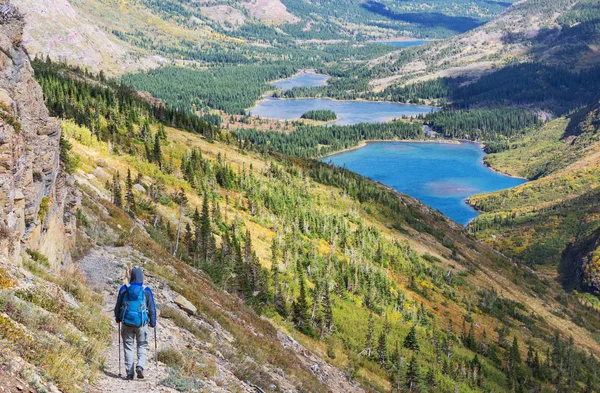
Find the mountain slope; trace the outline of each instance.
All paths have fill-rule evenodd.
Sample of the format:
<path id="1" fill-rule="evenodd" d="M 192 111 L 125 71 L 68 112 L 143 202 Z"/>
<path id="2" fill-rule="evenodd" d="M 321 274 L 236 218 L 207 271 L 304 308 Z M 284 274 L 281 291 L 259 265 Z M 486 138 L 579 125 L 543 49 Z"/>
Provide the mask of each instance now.
<path id="1" fill-rule="evenodd" d="M 561 261 L 561 254 L 571 241 L 584 242 L 600 226 L 598 206 L 598 181 L 600 172 L 599 109 L 597 102 L 567 118 L 558 118 L 509 145 L 505 151 L 487 156 L 486 161 L 494 167 L 508 173 L 526 176 L 535 180 L 513 189 L 473 197 L 468 201 L 483 212 L 469 227 L 481 239 L 524 263 L 557 267 Z M 581 278 L 568 277 L 566 287 L 580 286 Z M 566 261 L 569 266 L 578 263 L 574 260 Z M 572 279 L 579 282 L 568 283 Z"/>
<path id="2" fill-rule="evenodd" d="M 333 43 L 362 41 L 403 36 L 430 37 L 446 37 L 479 25 L 505 8 L 506 3 L 476 0 L 463 0 L 450 7 L 441 2 L 406 4 L 394 2 L 365 2 L 361 0 L 322 2 L 298 0 L 249 0 L 159 1 L 151 0 L 129 1 L 101 0 L 16 0 L 15 4 L 25 13 L 27 23 L 25 44 L 32 56 L 38 54 L 88 67 L 95 72 L 102 70 L 111 75 L 158 67 L 168 62 L 211 64 L 224 62 L 239 64 L 250 59 L 257 61 L 279 58 L 303 43 Z"/>
<path id="3" fill-rule="evenodd" d="M 116 236 L 108 238 L 94 233 L 93 225 L 83 229 L 94 242 L 134 247 L 152 261 L 173 253 L 190 265 L 203 269 L 219 287 L 229 291 L 291 333 L 294 338 L 369 388 L 384 392 L 397 382 L 395 371 L 404 376 L 407 364 L 397 365 L 399 359 L 412 357 L 411 349 L 399 348 L 396 356 L 395 342 L 401 344 L 414 324 L 421 347 L 417 361 L 432 374 L 441 391 L 452 391 L 454 384 L 475 389 L 479 382 L 485 389 L 506 390 L 508 381 L 500 364 L 509 357 L 507 336 L 517 337 L 519 343 L 531 342 L 540 355 L 552 344 L 555 330 L 572 339 L 576 347 L 596 352 L 599 346 L 593 337 L 598 322 L 592 312 L 572 299 L 559 299 L 562 290 L 470 238 L 460 227 L 418 202 L 344 170 L 331 168 L 325 164 L 277 155 L 261 155 L 238 145 L 227 131 L 198 127 L 198 135 L 161 125 L 159 114 L 140 102 L 128 100 L 127 89 L 121 91 L 123 123 L 118 117 L 91 119 L 74 114 L 67 101 L 62 101 L 57 89 L 68 91 L 66 78 L 75 77 L 78 91 L 86 92 L 97 80 L 85 86 L 74 71 L 37 61 L 36 68 L 51 108 L 63 108 L 64 115 L 90 124 L 90 129 L 65 120 L 63 127 L 79 159 L 78 182 L 85 194 L 83 214 L 87 221 L 106 221 Z M 448 370 L 473 361 L 476 352 L 485 376 L 480 382 L 472 378 L 462 379 Z M 373 341 L 382 336 L 385 359 L 363 353 L 369 330 L 369 315 L 373 315 Z M 203 297 L 171 287 L 196 302 L 209 301 Z M 588 357 L 577 351 L 577 367 L 583 370 Z M 452 356 L 447 365 L 435 353 L 448 350 Z M 135 109 L 139 123 L 127 124 L 128 112 Z M 548 383 L 541 375 L 527 383 L 546 387 Z M 135 185 L 122 186 L 128 168 Z M 450 323 L 466 326 L 459 336 Z M 125 216 L 123 209 L 136 217 L 136 224 Z M 467 335 L 472 320 L 474 341 Z M 103 107 L 90 102 L 80 107 Z M 129 195 L 124 202 L 117 197 L 121 193 Z M 201 232 L 208 221 L 210 232 Z M 204 244 L 197 250 L 196 239 Z M 153 153 L 159 145 L 160 155 Z"/>
<path id="4" fill-rule="evenodd" d="M 422 48 L 412 48 L 408 54 L 400 51 L 372 61 L 372 66 L 385 62 L 387 67 L 394 71 L 382 76 L 375 76 L 371 83 L 377 92 L 395 83 L 403 83 L 433 79 L 439 77 L 454 77 L 461 76 L 472 80 L 501 68 L 506 64 L 532 61 L 540 64 L 555 65 L 571 70 L 580 70 L 596 65 L 600 59 L 598 49 L 598 36 L 594 33 L 599 22 L 597 18 L 597 1 L 593 0 L 578 1 L 562 0 L 545 1 L 527 0 L 516 3 L 488 23 L 464 34 L 442 41 L 432 43 Z"/>

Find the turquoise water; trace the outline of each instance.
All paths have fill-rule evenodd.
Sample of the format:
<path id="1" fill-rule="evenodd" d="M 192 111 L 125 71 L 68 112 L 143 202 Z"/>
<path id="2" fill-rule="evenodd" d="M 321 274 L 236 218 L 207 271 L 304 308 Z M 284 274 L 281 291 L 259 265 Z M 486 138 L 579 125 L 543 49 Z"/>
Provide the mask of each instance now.
<path id="1" fill-rule="evenodd" d="M 323 158 L 324 162 L 332 162 L 338 166 L 345 166 L 350 170 L 392 187 L 398 191 L 409 195 L 438 210 L 458 223 L 465 225 L 479 214 L 465 203 L 466 198 L 475 194 L 509 188 L 524 183 L 524 179 L 514 178 L 497 173 L 484 166 L 482 160 L 485 154 L 478 145 L 471 143 L 449 144 L 439 143 L 380 142 L 368 144 L 362 148 Z"/>
<path id="2" fill-rule="evenodd" d="M 250 114 L 268 118 L 274 118 L 286 120 L 298 119 L 309 110 L 329 109 L 333 111 L 337 114 L 338 118 L 334 124 L 343 125 L 362 123 L 366 122 L 373 123 L 385 122 L 392 119 L 401 117 L 405 115 L 409 116 L 432 112 L 435 108 L 427 106 L 423 106 L 383 102 L 347 101 L 338 101 L 327 99 L 284 99 L 266 98 L 258 103 L 256 107 L 250 110 Z"/>
<path id="3" fill-rule="evenodd" d="M 407 40 L 403 41 L 399 41 L 381 42 L 377 42 L 377 44 L 388 45 L 389 45 L 400 47 L 407 47 L 418 46 L 423 45 L 428 43 L 430 41 L 424 40 Z"/>
<path id="4" fill-rule="evenodd" d="M 287 79 L 272 83 L 275 86 L 279 89 L 285 90 L 289 90 L 295 87 L 310 87 L 325 86 L 329 77 L 325 75 L 321 75 L 313 73 L 306 72 Z"/>

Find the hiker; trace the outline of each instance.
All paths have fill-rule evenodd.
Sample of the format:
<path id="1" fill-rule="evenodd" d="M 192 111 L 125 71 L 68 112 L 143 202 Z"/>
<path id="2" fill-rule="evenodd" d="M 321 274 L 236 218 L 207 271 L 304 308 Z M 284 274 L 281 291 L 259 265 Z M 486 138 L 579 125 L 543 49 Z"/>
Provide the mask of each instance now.
<path id="1" fill-rule="evenodd" d="M 143 270 L 139 267 L 134 267 L 131 272 L 129 285 L 124 285 L 120 288 L 114 310 L 116 321 L 118 323 L 122 323 L 121 335 L 123 342 L 125 367 L 127 374 L 127 379 L 131 381 L 134 377 L 134 345 L 137 341 L 137 366 L 135 370 L 138 379 L 144 379 L 144 369 L 146 364 L 149 335 L 149 328 L 154 328 L 156 325 L 156 309 L 153 294 L 150 288 L 143 285 Z"/>

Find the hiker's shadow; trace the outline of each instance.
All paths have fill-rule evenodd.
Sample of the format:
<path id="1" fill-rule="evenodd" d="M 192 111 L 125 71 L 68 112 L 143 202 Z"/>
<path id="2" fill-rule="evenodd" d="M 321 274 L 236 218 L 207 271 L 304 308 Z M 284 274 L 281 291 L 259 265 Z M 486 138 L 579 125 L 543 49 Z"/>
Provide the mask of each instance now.
<path id="1" fill-rule="evenodd" d="M 105 375 L 111 378 L 118 379 L 124 379 L 123 377 L 115 373 L 108 371 L 103 371 Z"/>

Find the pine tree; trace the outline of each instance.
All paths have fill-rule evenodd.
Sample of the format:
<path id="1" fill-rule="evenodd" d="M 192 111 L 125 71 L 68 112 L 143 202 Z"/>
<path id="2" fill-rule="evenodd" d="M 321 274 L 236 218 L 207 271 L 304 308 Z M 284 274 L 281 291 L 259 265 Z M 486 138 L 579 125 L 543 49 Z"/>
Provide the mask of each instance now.
<path id="1" fill-rule="evenodd" d="M 113 198 L 113 204 L 121 209 L 123 205 L 122 202 L 122 191 L 120 183 L 120 174 L 118 170 L 113 176 L 112 190 Z"/>
<path id="2" fill-rule="evenodd" d="M 247 266 L 251 288 L 252 295 L 255 296 L 259 292 L 262 285 L 261 278 L 261 267 L 258 260 L 257 256 L 253 250 L 251 236 L 248 229 L 245 236 L 244 259 Z"/>
<path id="3" fill-rule="evenodd" d="M 178 250 L 181 231 L 181 225 L 183 218 L 183 212 L 184 208 L 187 203 L 187 196 L 183 189 L 179 192 L 175 192 L 172 197 L 174 202 L 179 205 L 179 217 L 176 234 L 176 241 L 173 252 L 173 256 L 175 256 Z"/>
<path id="4" fill-rule="evenodd" d="M 388 358 L 387 349 L 387 333 L 385 327 L 381 332 L 378 339 L 378 359 L 380 364 L 385 367 L 387 363 Z"/>
<path id="5" fill-rule="evenodd" d="M 215 254 L 216 244 L 214 237 L 211 230 L 211 221 L 209 211 L 208 195 L 206 193 L 205 195 L 202 208 L 202 214 L 199 219 L 199 233 L 196 234 L 201 237 L 197 241 L 200 260 L 204 263 L 212 263 Z M 251 243 L 248 243 L 248 233 L 247 235 L 247 247 L 250 251 L 250 256 L 252 248 Z"/>
<path id="6" fill-rule="evenodd" d="M 475 352 L 477 348 L 477 343 L 474 330 L 474 324 L 472 320 L 470 326 L 470 327 L 467 338 L 467 347 Z"/>
<path id="7" fill-rule="evenodd" d="M 521 363 L 521 359 L 518 342 L 516 335 L 513 339 L 512 344 L 510 348 L 507 367 L 506 369 L 507 373 L 507 378 L 513 392 L 517 392 L 521 387 L 521 379 L 522 379 L 520 367 Z"/>
<path id="8" fill-rule="evenodd" d="M 133 192 L 133 183 L 130 169 L 127 170 L 126 189 L 126 193 L 127 211 L 132 215 L 134 215 L 136 211 L 136 205 L 135 198 Z"/>
<path id="9" fill-rule="evenodd" d="M 156 163 L 162 171 L 163 165 L 163 159 L 161 150 L 160 137 L 158 133 L 155 136 L 155 138 L 152 153 L 152 161 Z"/>
<path id="10" fill-rule="evenodd" d="M 306 334 L 310 334 L 310 327 L 308 313 L 308 306 L 306 298 L 306 285 L 303 270 L 299 269 L 299 278 L 300 293 L 298 298 L 294 301 L 293 306 L 293 321 L 297 328 L 301 331 Z"/>
<path id="11" fill-rule="evenodd" d="M 251 282 L 249 278 L 248 268 L 243 256 L 240 244 L 235 233 L 232 229 L 232 240 L 233 244 L 235 265 L 234 270 L 237 280 L 237 292 L 241 297 L 246 299 L 250 297 L 252 293 Z"/>
<path id="12" fill-rule="evenodd" d="M 403 371 L 404 364 L 404 360 L 400 353 L 399 344 L 400 343 L 396 342 L 396 346 L 393 357 L 394 368 L 395 368 L 392 378 L 392 393 L 399 393 L 404 391 L 405 384 L 404 379 L 404 369 Z"/>
<path id="13" fill-rule="evenodd" d="M 592 376 L 590 373 L 587 378 L 586 383 L 584 388 L 583 393 L 593 393 L 594 391 L 593 381 Z"/>
<path id="14" fill-rule="evenodd" d="M 279 260 L 279 249 L 278 244 L 274 236 L 272 243 L 271 249 L 272 255 L 271 259 L 272 263 L 271 269 L 273 282 L 273 304 L 275 311 L 283 317 L 287 317 L 287 307 L 285 303 L 285 298 L 282 296 L 280 283 Z"/>
<path id="15" fill-rule="evenodd" d="M 193 232 L 191 227 L 189 223 L 186 223 L 185 231 L 184 240 L 185 245 L 187 246 L 188 254 L 192 255 L 191 254 L 193 250 Z"/>
<path id="16" fill-rule="evenodd" d="M 410 330 L 404 341 L 404 347 L 414 351 L 419 351 L 420 347 L 417 335 L 415 326 L 413 325 Z"/>
<path id="17" fill-rule="evenodd" d="M 321 333 L 321 337 L 327 337 L 334 329 L 334 323 L 333 314 L 330 296 L 329 287 L 327 280 L 325 280 L 323 292 L 323 319 Z"/>
<path id="18" fill-rule="evenodd" d="M 405 385 L 409 392 L 419 392 L 421 389 L 422 377 L 419 365 L 418 364 L 417 359 L 415 355 L 413 355 L 408 365 L 405 376 Z"/>
<path id="19" fill-rule="evenodd" d="M 426 379 L 427 385 L 431 391 L 435 390 L 435 388 L 437 385 L 437 383 L 433 368 L 429 368 L 428 373 L 427 371 Z"/>
<path id="20" fill-rule="evenodd" d="M 167 136 L 166 134 L 164 125 L 161 123 L 160 122 L 158 129 L 158 133 L 157 133 L 160 139 L 165 141 L 167 140 Z"/>
<path id="21" fill-rule="evenodd" d="M 361 355 L 366 355 L 369 359 L 373 354 L 373 345 L 374 323 L 373 315 L 372 311 L 369 315 L 368 327 L 367 336 L 366 336 L 364 349 L 362 350 Z"/>

